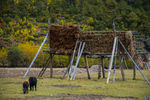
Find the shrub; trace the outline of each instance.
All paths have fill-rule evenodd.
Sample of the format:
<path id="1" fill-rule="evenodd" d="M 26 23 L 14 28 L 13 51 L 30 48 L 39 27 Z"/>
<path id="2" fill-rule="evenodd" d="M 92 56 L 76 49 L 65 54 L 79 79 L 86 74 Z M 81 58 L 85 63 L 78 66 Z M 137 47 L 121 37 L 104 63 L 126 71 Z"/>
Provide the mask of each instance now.
<path id="1" fill-rule="evenodd" d="M 27 43 L 29 42 L 22 44 L 21 42 L 18 46 L 18 47 L 23 53 L 24 57 L 23 64 L 24 62 L 25 66 L 28 66 L 32 61 L 38 49 L 39 48 L 33 48 L 35 47 L 34 44 L 35 43 Z"/>
<path id="2" fill-rule="evenodd" d="M 4 48 L 0 49 L 0 65 L 5 66 L 7 63 L 8 50 L 7 49 L 3 47 Z"/>
<path id="3" fill-rule="evenodd" d="M 8 54 L 8 60 L 11 67 L 17 67 L 21 65 L 22 67 L 22 62 L 24 57 L 22 52 L 17 46 L 13 46 L 9 49 Z"/>
<path id="4" fill-rule="evenodd" d="M 18 46 L 18 47 L 23 53 L 24 57 L 23 64 L 24 62 L 25 66 L 29 66 L 29 65 L 32 61 L 36 54 L 40 46 L 41 45 L 36 45 L 32 42 L 27 42 L 23 44 L 21 42 Z M 36 59 L 34 63 L 34 66 L 39 67 L 43 66 L 43 64 L 45 64 L 47 59 L 49 55 L 49 54 L 40 53 Z M 41 52 L 44 50 L 39 51 Z"/>

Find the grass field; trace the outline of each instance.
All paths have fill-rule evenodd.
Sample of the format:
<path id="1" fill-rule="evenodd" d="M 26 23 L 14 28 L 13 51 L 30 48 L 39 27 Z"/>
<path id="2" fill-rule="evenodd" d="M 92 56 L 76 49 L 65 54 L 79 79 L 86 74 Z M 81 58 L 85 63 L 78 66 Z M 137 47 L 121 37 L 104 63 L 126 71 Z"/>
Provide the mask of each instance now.
<path id="1" fill-rule="evenodd" d="M 35 100 L 121 100 L 127 100 L 128 97 L 131 100 L 140 100 L 144 99 L 144 95 L 146 97 L 150 96 L 150 85 L 148 85 L 138 71 L 137 74 L 137 80 L 132 80 L 133 73 L 132 70 L 125 70 L 126 80 L 127 81 L 122 81 L 122 79 L 121 74 L 119 70 L 117 70 L 116 75 L 116 82 L 112 84 L 112 75 L 111 73 L 110 83 L 106 85 L 106 78 L 104 79 L 97 79 L 97 74 L 91 74 L 91 80 L 88 80 L 86 74 L 80 74 L 76 75 L 76 79 L 72 81 L 71 81 L 64 79 L 60 79 L 61 75 L 54 76 L 54 78 L 50 78 L 46 77 L 38 78 L 38 84 L 37 91 L 31 91 L 30 90 L 28 94 L 23 94 L 22 88 L 22 84 L 24 80 L 28 80 L 28 78 L 24 79 L 22 77 L 6 78 L 0 78 L 0 100 L 14 99 L 19 100 L 26 100 L 30 99 Z M 142 72 L 144 73 L 146 77 L 150 80 L 150 71 L 148 70 L 143 70 Z"/>

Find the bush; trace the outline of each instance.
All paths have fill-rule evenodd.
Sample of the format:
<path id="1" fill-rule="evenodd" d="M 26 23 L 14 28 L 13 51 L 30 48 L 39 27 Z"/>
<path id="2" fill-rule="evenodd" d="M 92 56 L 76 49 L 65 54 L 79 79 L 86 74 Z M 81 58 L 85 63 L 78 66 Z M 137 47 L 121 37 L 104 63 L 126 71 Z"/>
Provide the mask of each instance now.
<path id="1" fill-rule="evenodd" d="M 15 67 L 22 66 L 22 62 L 24 57 L 22 51 L 16 46 L 14 46 L 10 48 L 8 52 L 8 61 L 11 67 Z"/>
<path id="2" fill-rule="evenodd" d="M 21 42 L 18 46 L 18 48 L 23 52 L 24 58 L 23 60 L 24 66 L 29 66 L 36 54 L 40 46 L 41 45 L 36 45 L 32 42 L 28 42 L 23 44 Z M 34 63 L 34 66 L 39 67 L 43 66 L 43 64 L 45 64 L 47 59 L 49 55 L 49 54 L 40 53 L 36 59 Z M 40 52 L 41 52 L 44 50 L 42 49 Z"/>
<path id="3" fill-rule="evenodd" d="M 7 49 L 3 47 L 4 48 L 0 49 L 0 65 L 2 66 L 6 66 L 7 62 L 8 50 Z"/>

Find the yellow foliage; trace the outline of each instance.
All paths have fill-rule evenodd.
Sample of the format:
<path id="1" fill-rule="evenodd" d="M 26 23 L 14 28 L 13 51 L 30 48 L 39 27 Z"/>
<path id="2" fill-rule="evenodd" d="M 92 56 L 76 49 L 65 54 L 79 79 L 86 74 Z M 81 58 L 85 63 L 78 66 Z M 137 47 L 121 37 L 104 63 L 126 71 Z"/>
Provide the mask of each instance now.
<path id="1" fill-rule="evenodd" d="M 19 0 L 14 0 L 14 3 L 17 4 L 19 3 Z"/>
<path id="2" fill-rule="evenodd" d="M 4 32 L 2 28 L 0 28 L 0 37 L 3 33 L 4 35 Z"/>
<path id="3" fill-rule="evenodd" d="M 60 23 L 61 24 L 63 25 L 67 23 L 66 22 L 65 20 L 61 20 Z"/>
<path id="4" fill-rule="evenodd" d="M 52 1 L 53 0 L 47 0 L 47 5 L 50 5 Z"/>
<path id="5" fill-rule="evenodd" d="M 35 44 L 32 42 L 33 43 L 26 42 L 28 43 L 20 44 L 19 43 L 18 48 L 21 49 L 21 50 L 23 53 L 27 58 L 28 62 L 27 61 L 28 65 L 32 60 L 36 54 L 36 53 L 38 50 L 38 48 L 35 48 Z"/>
<path id="6" fill-rule="evenodd" d="M 24 57 L 26 58 L 26 62 L 28 66 L 32 61 L 38 50 L 40 46 L 41 45 L 35 45 L 34 42 L 26 42 L 28 43 L 20 44 L 19 43 L 18 48 L 21 49 L 22 53 L 23 51 Z M 39 67 L 43 65 L 45 62 L 47 58 L 47 54 L 42 53 L 43 51 L 42 49 L 41 52 L 38 56 L 34 64 L 35 65 Z"/>
<path id="7" fill-rule="evenodd" d="M 14 25 L 16 25 L 16 20 L 9 22 L 9 24 Z"/>
<path id="8" fill-rule="evenodd" d="M 7 62 L 8 50 L 7 49 L 3 47 L 4 48 L 0 49 L 0 64 L 2 64 L 4 66 Z"/>
<path id="9" fill-rule="evenodd" d="M 94 23 L 94 20 L 91 16 L 87 21 L 88 24 L 92 23 L 93 21 Z"/>
<path id="10" fill-rule="evenodd" d="M 94 27 L 84 24 L 80 25 L 80 27 L 81 27 L 83 31 L 92 30 Z"/>

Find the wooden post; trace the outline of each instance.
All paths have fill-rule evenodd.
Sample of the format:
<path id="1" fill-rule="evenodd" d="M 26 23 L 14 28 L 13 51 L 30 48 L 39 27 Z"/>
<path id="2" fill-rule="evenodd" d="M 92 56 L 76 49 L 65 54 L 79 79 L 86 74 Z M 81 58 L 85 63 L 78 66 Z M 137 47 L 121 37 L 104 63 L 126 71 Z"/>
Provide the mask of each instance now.
<path id="1" fill-rule="evenodd" d="M 105 74 L 104 67 L 104 57 L 101 58 L 102 70 L 103 74 L 103 78 L 105 78 Z"/>
<path id="2" fill-rule="evenodd" d="M 125 77 L 124 70 L 122 64 L 122 58 L 120 54 L 119 55 L 119 62 L 121 73 L 123 81 L 125 81 Z"/>
<path id="3" fill-rule="evenodd" d="M 52 54 L 50 54 L 50 78 L 54 77 L 53 76 L 53 72 L 52 61 Z"/>
<path id="4" fill-rule="evenodd" d="M 71 55 L 68 55 L 68 66 L 70 64 L 71 60 Z M 67 69 L 67 70 L 69 74 L 69 69 Z"/>
<path id="5" fill-rule="evenodd" d="M 118 43 L 118 39 L 117 41 L 115 50 L 115 54 L 114 63 L 114 69 L 113 78 L 113 82 L 115 82 L 115 78 L 116 66 L 116 59 L 117 55 Z"/>
<path id="6" fill-rule="evenodd" d="M 136 65 L 134 65 L 133 72 L 133 80 L 136 80 Z M 137 58 L 136 60 L 136 55 L 135 55 L 134 59 L 136 62 Z"/>
<path id="7" fill-rule="evenodd" d="M 111 72 L 113 61 L 115 51 L 117 39 L 119 38 L 115 37 L 113 47 L 112 54 L 109 65 L 108 74 L 108 75 L 106 83 L 108 84 L 109 82 Z"/>
<path id="8" fill-rule="evenodd" d="M 85 42 L 83 42 L 83 44 L 81 48 L 79 56 L 77 58 L 76 64 L 74 68 L 74 70 L 70 79 L 70 80 L 74 80 L 75 78 L 75 76 L 78 64 L 83 51 L 85 46 Z"/>
<path id="9" fill-rule="evenodd" d="M 68 71 L 68 78 L 70 74 L 69 72 L 71 69 L 73 61 L 75 56 L 76 50 L 78 44 L 78 40 L 77 40 L 75 45 L 73 53 L 72 60 L 71 59 L 71 55 L 69 55 L 70 59 L 69 57 L 69 63 L 67 68 L 62 78 L 63 80 L 65 77 L 65 76 L 67 73 Z"/>
<path id="10" fill-rule="evenodd" d="M 31 68 L 35 61 L 41 50 L 46 41 L 48 36 L 50 33 L 48 32 L 45 37 L 40 47 L 37 52 L 30 65 L 28 68 L 28 69 L 24 75 L 24 79 L 26 77 Z"/>
<path id="11" fill-rule="evenodd" d="M 150 82 L 149 81 L 142 72 L 138 66 L 133 59 L 124 46 L 120 40 L 119 42 L 126 53 L 134 64 L 139 71 L 140 73 L 148 84 L 149 86 L 150 84 Z"/>
<path id="12" fill-rule="evenodd" d="M 99 58 L 99 62 L 98 73 L 98 79 L 102 78 L 101 77 L 101 66 L 100 61 L 101 63 L 101 58 Z"/>
<path id="13" fill-rule="evenodd" d="M 124 63 L 127 69 L 128 69 L 128 68 L 124 55 L 123 57 Z"/>
<path id="14" fill-rule="evenodd" d="M 90 74 L 88 68 L 89 68 L 88 63 L 87 56 L 86 55 L 84 56 L 86 67 L 88 78 L 88 79 L 92 79 L 90 77 Z"/>
<path id="15" fill-rule="evenodd" d="M 68 65 L 69 70 L 67 78 L 69 80 L 70 75 L 72 70 L 72 66 L 75 56 L 76 51 L 78 44 L 79 40 L 77 40 L 75 46 L 73 53 L 72 59 L 69 66 Z"/>

